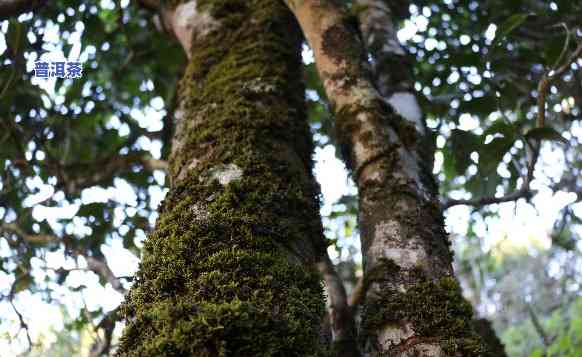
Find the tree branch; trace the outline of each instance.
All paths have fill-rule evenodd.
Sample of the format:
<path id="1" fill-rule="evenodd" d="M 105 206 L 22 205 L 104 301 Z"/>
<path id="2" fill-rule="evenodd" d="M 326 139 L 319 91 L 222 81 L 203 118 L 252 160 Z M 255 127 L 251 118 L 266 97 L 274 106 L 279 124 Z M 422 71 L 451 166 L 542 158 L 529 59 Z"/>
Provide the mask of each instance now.
<path id="1" fill-rule="evenodd" d="M 523 179 L 523 183 L 520 189 L 516 191 L 500 197 L 485 197 L 476 199 L 460 200 L 448 199 L 441 203 L 444 210 L 457 205 L 466 205 L 476 207 L 481 207 L 487 205 L 515 201 L 524 198 L 529 199 L 536 193 L 531 190 L 530 185 L 533 180 L 534 176 L 535 167 L 539 158 L 539 153 L 541 144 L 541 140 L 536 140 L 534 143 L 526 142 L 531 151 L 531 155 L 528 161 L 527 172 Z M 576 60 L 582 56 L 582 41 L 574 51 L 560 67 L 558 62 L 551 70 L 546 71 L 539 83 L 537 88 L 538 92 L 537 102 L 538 114 L 536 121 L 536 128 L 543 128 L 545 125 L 545 107 L 547 94 L 552 83 L 557 79 L 564 75 L 565 73 Z"/>
<path id="2" fill-rule="evenodd" d="M 401 340 L 401 336 L 418 335 L 408 316 L 402 316 L 396 321 L 374 314 L 374 308 L 367 307 L 388 305 L 387 296 L 381 293 L 385 290 L 396 289 L 403 291 L 415 284 L 418 274 L 412 274 L 413 270 L 422 265 L 423 274 L 434 280 L 453 275 L 450 256 L 426 249 L 424 242 L 445 246 L 446 240 L 439 210 L 435 211 L 431 208 L 437 206 L 435 185 L 419 154 L 419 137 L 417 128 L 405 119 L 392 104 L 381 96 L 372 78 L 367 56 L 352 16 L 344 11 L 337 0 L 285 0 L 295 15 L 314 54 L 316 66 L 335 117 L 338 142 L 346 147 L 349 154 L 345 161 L 358 187 L 360 196 L 359 217 L 365 278 L 371 280 L 365 301 L 370 304 L 362 309 L 362 328 L 369 332 L 362 336 L 362 352 L 367 355 L 390 354 L 390 348 Z M 444 353 L 438 342 L 410 346 L 410 355 L 424 351 L 436 355 Z M 410 270 L 412 279 L 402 279 Z M 397 267 L 386 272 L 385 265 Z M 445 304 L 449 301 L 436 301 L 436 305 Z M 372 330 L 368 330 L 370 321 L 374 321 Z"/>
<path id="3" fill-rule="evenodd" d="M 519 199 L 524 198 L 528 199 L 532 197 L 534 193 L 529 188 L 525 189 L 523 186 L 522 188 L 509 194 L 499 197 L 484 197 L 477 199 L 449 199 L 443 202 L 441 206 L 445 210 L 451 207 L 458 205 L 466 205 L 476 207 L 480 207 L 488 205 L 515 201 Z"/>
<path id="4" fill-rule="evenodd" d="M 98 333 L 100 329 L 104 331 L 104 338 L 101 340 L 99 337 L 92 345 L 89 353 L 89 357 L 100 357 L 104 355 L 108 356 L 111 348 L 111 344 L 113 336 L 113 332 L 115 328 L 116 324 L 120 319 L 118 312 L 118 307 L 105 315 L 99 324 L 95 327 Z"/>
<path id="5" fill-rule="evenodd" d="M 356 339 L 354 317 L 351 309 L 347 302 L 347 295 L 342 280 L 338 275 L 327 253 L 326 252 L 321 262 L 317 263 L 317 268 L 323 276 L 327 289 L 331 303 L 330 317 L 332 330 L 332 339 L 336 348 L 337 355 L 345 357 L 354 356 L 359 356 L 356 345 Z"/>
<path id="6" fill-rule="evenodd" d="M 536 331 L 540 337 L 542 341 L 542 342 L 547 349 L 552 342 L 552 338 L 549 337 L 538 318 L 535 312 L 530 304 L 526 304 L 526 307 L 528 311 L 528 313 Z"/>
<path id="7" fill-rule="evenodd" d="M 87 263 L 88 269 L 92 271 L 96 274 L 104 279 L 111 284 L 112 288 L 121 294 L 125 295 L 127 291 L 121 283 L 120 279 L 116 277 L 108 265 L 105 257 L 98 258 L 93 256 L 83 255 Z"/>
<path id="8" fill-rule="evenodd" d="M 77 250 L 72 253 L 76 256 L 83 256 L 86 260 L 88 269 L 110 283 L 113 289 L 124 295 L 126 294 L 126 290 L 121 283 L 120 279 L 116 277 L 108 265 L 105 257 L 98 257 L 90 256 L 87 252 Z M 60 242 L 64 241 L 60 237 L 52 235 L 40 235 L 28 234 L 17 225 L 13 223 L 5 223 L 0 226 L 0 229 L 11 232 L 19 237 L 23 240 L 28 243 L 45 244 L 53 242 Z"/>
<path id="9" fill-rule="evenodd" d="M 357 307 L 362 301 L 365 295 L 364 282 L 364 278 L 363 276 L 358 279 L 358 280 L 351 294 L 348 302 L 349 306 L 353 309 Z"/>
<path id="10" fill-rule="evenodd" d="M 17 308 L 14 303 L 14 298 L 16 293 L 15 289 L 18 281 L 22 276 L 17 277 L 11 287 L 8 297 L 9 302 L 13 310 L 17 316 L 19 321 L 20 327 L 17 336 L 24 328 L 28 344 L 27 352 L 30 353 L 33 347 L 33 343 L 30 334 L 29 327 L 25 320 L 23 316 Z M 27 271 L 25 275 L 29 273 Z"/>
<path id="11" fill-rule="evenodd" d="M 51 235 L 42 235 L 28 234 L 23 231 L 19 226 L 13 223 L 3 223 L 0 227 L 0 229 L 13 233 L 19 237 L 23 240 L 28 243 L 39 244 L 47 244 L 53 242 L 57 242 L 61 240 L 59 238 Z"/>
<path id="12" fill-rule="evenodd" d="M 131 165 L 136 164 L 140 165 L 149 170 L 161 170 L 166 171 L 169 165 L 165 161 L 152 158 L 148 152 L 138 151 L 123 155 L 114 156 L 95 163 L 77 163 L 69 165 L 57 167 L 57 176 L 59 180 L 58 188 L 64 188 L 66 192 L 71 193 L 78 192 L 84 188 L 91 187 L 111 178 L 131 170 Z M 67 172 L 76 172 L 81 174 L 74 176 L 69 176 Z"/>
<path id="13" fill-rule="evenodd" d="M 576 49 L 561 66 L 553 68 L 545 73 L 538 85 L 538 95 L 537 102 L 538 110 L 537 127 L 541 128 L 545 126 L 545 111 L 546 97 L 552 83 L 563 75 L 570 67 L 572 63 L 582 56 L 582 42 L 578 44 Z"/>

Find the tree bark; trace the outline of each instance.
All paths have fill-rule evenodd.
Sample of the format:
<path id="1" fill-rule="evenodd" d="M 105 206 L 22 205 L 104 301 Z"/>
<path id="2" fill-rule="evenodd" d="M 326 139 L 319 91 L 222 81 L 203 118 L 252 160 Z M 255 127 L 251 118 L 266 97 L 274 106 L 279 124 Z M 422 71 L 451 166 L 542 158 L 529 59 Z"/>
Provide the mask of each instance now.
<path id="1" fill-rule="evenodd" d="M 407 5 L 408 1 L 387 3 L 383 0 L 357 0 L 356 3 L 360 10 L 358 14 L 359 26 L 364 44 L 368 52 L 372 57 L 371 66 L 374 80 L 381 95 L 402 117 L 415 125 L 419 139 L 422 144 L 418 148 L 418 153 L 425 171 L 429 173 L 433 170 L 434 142 L 430 130 L 426 125 L 425 117 L 419 103 L 414 86 L 414 78 L 410 56 L 400 44 L 397 35 L 398 28 L 396 24 L 403 5 Z M 471 323 L 475 331 L 481 338 L 490 355 L 499 357 L 506 356 L 503 345 L 495 333 L 490 322 L 485 319 L 474 318 Z M 434 195 L 438 195 L 438 189 L 433 187 Z"/>
<path id="2" fill-rule="evenodd" d="M 359 222 L 364 262 L 364 292 L 365 296 L 360 333 L 363 352 L 367 356 L 432 356 L 451 355 L 474 356 L 483 354 L 481 341 L 471 328 L 472 308 L 462 297 L 460 288 L 453 275 L 451 251 L 437 195 L 438 191 L 427 160 L 433 160 L 421 152 L 422 116 L 415 115 L 412 124 L 396 103 L 385 100 L 372 79 L 372 72 L 353 20 L 333 1 L 317 0 L 287 0 L 288 4 L 295 14 L 314 53 L 318 70 L 336 117 L 336 126 L 340 142 L 348 147 L 350 154 L 347 161 L 359 190 Z M 381 80 L 379 87 L 391 81 Z"/>
<path id="3" fill-rule="evenodd" d="M 279 0 L 203 0 L 178 4 L 163 10 L 165 21 L 169 21 L 189 56 L 189 64 L 179 89 L 180 105 L 176 113 L 176 129 L 169 165 L 171 189 L 159 210 L 160 215 L 155 230 L 147 239 L 137 279 L 121 309 L 128 322 L 118 351 L 121 356 L 310 356 L 321 353 L 319 330 L 324 308 L 320 278 L 314 267 L 325 247 L 319 215 L 318 188 L 312 175 L 312 145 L 304 108 L 300 52 L 301 37 L 291 13 Z"/>

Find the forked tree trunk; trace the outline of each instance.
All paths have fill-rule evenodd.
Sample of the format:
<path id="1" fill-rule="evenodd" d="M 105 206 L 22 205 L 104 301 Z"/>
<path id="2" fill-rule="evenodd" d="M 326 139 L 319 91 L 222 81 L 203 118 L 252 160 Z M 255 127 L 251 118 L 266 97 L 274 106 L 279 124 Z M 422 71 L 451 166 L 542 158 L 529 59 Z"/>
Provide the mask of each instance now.
<path id="1" fill-rule="evenodd" d="M 365 297 L 361 325 L 359 330 L 364 356 L 476 356 L 484 353 L 481 341 L 471 328 L 472 308 L 463 298 L 451 266 L 452 256 L 437 195 L 437 188 L 427 161 L 432 159 L 423 153 L 422 139 L 424 128 L 420 114 L 407 118 L 397 105 L 404 101 L 390 102 L 378 91 L 362 44 L 349 16 L 332 0 L 286 0 L 295 14 L 314 52 L 318 70 L 336 117 L 338 137 L 350 150 L 348 163 L 359 190 L 359 222 L 364 261 Z"/>
<path id="2" fill-rule="evenodd" d="M 301 82 L 300 35 L 291 13 L 280 0 L 200 0 L 164 10 L 165 18 L 189 53 L 189 63 L 180 87 L 181 102 L 170 163 L 171 188 L 162 206 L 156 227 L 145 243 L 143 258 L 137 278 L 122 309 L 128 321 L 118 353 L 123 356 L 307 356 L 319 354 L 320 323 L 324 310 L 322 289 L 318 274 L 311 269 L 323 249 L 322 232 L 318 209 L 318 188 L 312 176 L 312 144 L 304 109 L 304 89 Z"/>

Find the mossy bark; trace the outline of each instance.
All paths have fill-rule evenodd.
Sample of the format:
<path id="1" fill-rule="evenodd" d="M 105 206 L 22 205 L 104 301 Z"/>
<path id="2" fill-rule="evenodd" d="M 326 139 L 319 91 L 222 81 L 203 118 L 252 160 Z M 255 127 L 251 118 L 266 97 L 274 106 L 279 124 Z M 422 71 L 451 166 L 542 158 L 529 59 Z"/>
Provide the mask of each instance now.
<path id="1" fill-rule="evenodd" d="M 155 229 L 145 243 L 143 258 L 135 283 L 122 307 L 127 323 L 119 350 L 120 356 L 308 356 L 320 354 L 319 327 L 325 309 L 320 276 L 311 268 L 324 248 L 318 209 L 319 190 L 312 176 L 312 145 L 303 105 L 304 89 L 301 82 L 300 35 L 291 13 L 279 0 L 198 0 L 197 9 L 213 17 L 219 27 L 193 40 L 190 62 L 180 87 L 181 105 L 170 163 L 171 189 L 159 210 L 160 215 Z"/>
<path id="2" fill-rule="evenodd" d="M 430 169 L 432 157 L 423 152 L 422 129 L 421 117 L 408 118 L 377 89 L 364 47 L 350 19 L 353 15 L 343 11 L 335 0 L 286 0 L 295 14 L 314 52 L 317 68 L 336 117 L 336 129 L 340 143 L 349 149 L 347 164 L 359 189 L 359 222 L 365 277 L 365 299 L 361 317 L 360 335 L 362 351 L 366 356 L 477 356 L 484 353 L 481 341 L 471 328 L 472 308 L 463 298 L 452 269 L 452 255 L 438 198 L 438 191 Z"/>
<path id="3" fill-rule="evenodd" d="M 356 9 L 360 20 L 359 25 L 365 46 L 374 60 L 371 64 L 374 81 L 382 97 L 405 119 L 417 130 L 410 132 L 418 143 L 413 148 L 417 157 L 420 176 L 428 194 L 418 198 L 418 204 L 405 204 L 411 197 L 398 198 L 399 194 L 390 194 L 389 207 L 412 206 L 414 210 L 407 212 L 399 209 L 395 211 L 389 208 L 381 209 L 390 216 L 397 217 L 412 229 L 405 235 L 412 237 L 420 235 L 419 229 L 427 230 L 430 226 L 437 228 L 433 233 L 424 234 L 429 241 L 438 241 L 447 236 L 442 230 L 441 214 L 435 209 L 438 190 L 431 175 L 433 166 L 434 148 L 433 136 L 427 126 L 414 89 L 414 80 L 410 56 L 399 43 L 395 22 L 399 21 L 400 5 L 406 5 L 406 1 L 387 4 L 384 0 L 356 0 Z M 503 348 L 487 320 L 473 319 L 470 324 L 486 346 L 486 351 L 478 345 L 478 341 L 467 325 L 467 320 L 472 312 L 471 306 L 463 299 L 458 285 L 455 280 L 449 277 L 437 279 L 438 274 L 452 275 L 446 271 L 434 274 L 434 269 L 430 268 L 429 272 L 435 275 L 436 283 L 427 283 L 425 275 L 421 273 L 409 292 L 402 294 L 395 289 L 387 289 L 381 293 L 384 299 L 374 299 L 366 305 L 368 318 L 366 322 L 373 325 L 379 320 L 395 320 L 407 319 L 420 335 L 429 336 L 448 336 L 458 339 L 463 336 L 461 347 L 443 345 L 446 351 L 467 354 L 486 354 L 490 356 L 504 356 Z M 362 222 L 372 222 L 367 224 L 369 231 L 375 229 L 374 223 L 382 222 L 385 218 L 372 216 L 383 200 L 368 205 L 362 211 L 369 216 L 362 218 Z M 384 271 L 391 265 L 384 261 L 379 269 L 387 275 L 397 275 L 399 280 L 405 280 L 411 275 L 418 275 L 419 269 L 400 271 L 400 265 L 388 272 Z M 423 205 L 428 212 L 433 211 L 435 220 L 425 219 L 416 222 L 415 226 L 405 222 L 422 210 Z M 397 190 L 404 192 L 418 192 L 418 186 L 409 181 L 408 188 Z M 385 187 L 399 186 L 393 177 L 387 176 Z M 386 279 L 386 276 L 371 275 L 369 281 Z M 448 256 L 447 252 L 441 248 L 437 255 Z M 417 336 L 410 341 L 422 342 Z M 385 311 L 394 311 L 387 316 Z M 385 300 L 384 306 L 378 302 Z M 429 252 L 435 248 L 424 249 Z M 438 303 L 446 300 L 446 304 Z M 370 231 L 367 236 L 373 235 Z M 489 328 L 476 328 L 483 326 Z"/>
<path id="4" fill-rule="evenodd" d="M 493 357 L 507 357 L 505 350 L 505 346 L 495 332 L 492 323 L 488 319 L 482 318 L 477 318 L 472 321 L 473 328 L 476 332 L 482 339 L 486 345 L 489 355 Z"/>

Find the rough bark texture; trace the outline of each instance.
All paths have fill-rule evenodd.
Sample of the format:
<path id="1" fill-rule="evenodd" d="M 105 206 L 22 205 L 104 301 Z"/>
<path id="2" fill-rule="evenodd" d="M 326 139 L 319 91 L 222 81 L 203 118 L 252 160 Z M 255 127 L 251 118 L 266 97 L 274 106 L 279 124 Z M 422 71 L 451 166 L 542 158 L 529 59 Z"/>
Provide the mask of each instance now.
<path id="1" fill-rule="evenodd" d="M 427 169 L 432 172 L 434 152 L 434 145 L 430 131 L 427 127 L 423 112 L 420 106 L 414 86 L 414 78 L 412 70 L 412 58 L 400 44 L 397 35 L 398 28 L 395 23 L 403 17 L 402 8 L 408 7 L 409 1 L 394 1 L 389 3 L 384 0 L 355 0 L 359 22 L 359 27 L 364 45 L 371 58 L 370 64 L 374 82 L 380 94 L 394 109 L 400 115 L 415 126 L 419 139 L 423 142 L 418 147 L 422 165 L 428 166 Z"/>
<path id="2" fill-rule="evenodd" d="M 357 0 L 359 20 L 359 26 L 365 47 L 372 58 L 371 65 L 374 80 L 380 93 L 402 117 L 415 125 L 421 145 L 417 146 L 417 151 L 421 160 L 419 164 L 429 175 L 433 168 L 434 146 L 433 136 L 428 128 L 414 88 L 414 79 L 410 55 L 406 51 L 400 44 L 397 35 L 398 28 L 395 23 L 401 18 L 402 5 L 408 5 L 408 1 L 397 1 L 389 3 L 383 0 Z M 505 356 L 504 346 L 495 334 L 491 324 L 488 320 L 475 318 L 472 322 L 473 329 L 481 338 L 487 349 L 487 353 L 492 356 Z M 433 187 L 434 196 L 438 193 L 437 187 Z"/>
<path id="3" fill-rule="evenodd" d="M 479 355 L 483 353 L 481 342 L 471 328 L 472 307 L 462 298 L 460 287 L 453 276 L 450 247 L 437 197 L 437 188 L 428 165 L 424 164 L 419 148 L 422 127 L 416 120 L 413 124 L 398 114 L 398 110 L 377 91 L 353 20 L 339 9 L 336 2 L 320 0 L 288 0 L 314 52 L 318 70 L 335 113 L 338 137 L 351 150 L 347 161 L 359 189 L 360 201 L 360 213 L 359 220 L 364 260 L 365 288 L 365 299 L 360 330 L 363 351 L 366 356 L 406 356 Z"/>
<path id="4" fill-rule="evenodd" d="M 192 34 L 190 61 L 180 88 L 181 100 L 169 169 L 172 186 L 159 211 L 160 215 L 155 230 L 148 238 L 137 279 L 122 309 L 128 323 L 119 347 L 119 356 L 310 356 L 319 354 L 319 325 L 325 309 L 320 278 L 313 266 L 323 248 L 321 224 L 318 213 L 318 189 L 312 177 L 312 146 L 303 106 L 304 89 L 301 83 L 300 34 L 288 9 L 279 0 L 200 0 L 189 12 L 191 22 L 201 18 L 210 20 L 215 28 Z"/>

